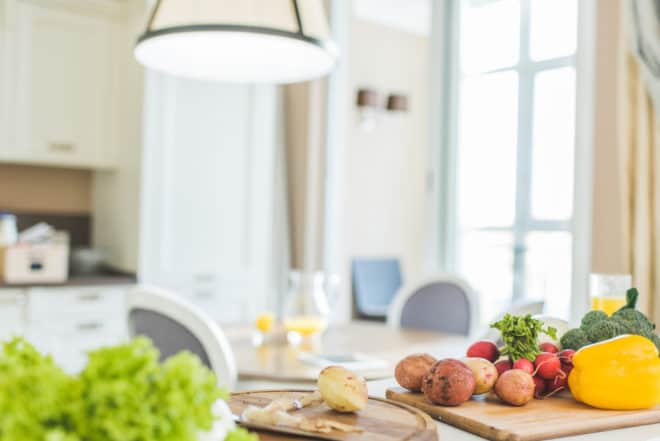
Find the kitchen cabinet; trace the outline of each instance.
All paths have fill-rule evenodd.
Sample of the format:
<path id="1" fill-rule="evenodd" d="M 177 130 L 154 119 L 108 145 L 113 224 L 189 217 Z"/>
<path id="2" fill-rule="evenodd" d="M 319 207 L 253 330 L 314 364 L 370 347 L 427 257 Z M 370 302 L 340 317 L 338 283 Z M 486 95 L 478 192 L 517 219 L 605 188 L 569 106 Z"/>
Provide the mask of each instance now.
<path id="1" fill-rule="evenodd" d="M 113 167 L 115 160 L 114 150 L 118 140 L 119 87 L 120 65 L 116 62 L 119 41 L 122 37 L 124 14 L 122 4 L 117 2 L 68 0 L 49 1 L 37 0 L 4 0 L 5 47 L 3 72 L 5 92 L 0 99 L 4 108 L 9 110 L 5 117 L 6 137 L 0 149 L 0 160 L 23 163 L 31 163 L 70 167 L 93 168 Z"/>
<path id="2" fill-rule="evenodd" d="M 111 286 L 43 287 L 35 288 L 0 289 L 0 339 L 4 340 L 16 335 L 24 336 L 42 352 L 52 354 L 54 358 L 66 371 L 75 372 L 84 367 L 87 352 L 103 346 L 119 344 L 128 338 L 125 298 L 126 292 L 132 287 L 121 285 Z"/>

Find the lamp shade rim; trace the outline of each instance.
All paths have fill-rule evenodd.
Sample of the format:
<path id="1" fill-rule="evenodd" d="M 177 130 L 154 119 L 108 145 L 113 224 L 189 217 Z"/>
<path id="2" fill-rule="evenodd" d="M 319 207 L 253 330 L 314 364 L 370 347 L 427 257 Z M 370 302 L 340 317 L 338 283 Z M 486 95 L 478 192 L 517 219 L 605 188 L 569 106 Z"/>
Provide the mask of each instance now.
<path id="1" fill-rule="evenodd" d="M 137 38 L 137 45 L 149 39 L 171 34 L 203 32 L 243 32 L 247 33 L 268 35 L 293 39 L 314 45 L 324 50 L 336 61 L 339 53 L 337 46 L 330 40 L 319 39 L 299 32 L 293 32 L 275 28 L 244 25 L 228 24 L 197 24 L 193 25 L 188 25 L 174 26 L 152 30 L 148 30 Z"/>

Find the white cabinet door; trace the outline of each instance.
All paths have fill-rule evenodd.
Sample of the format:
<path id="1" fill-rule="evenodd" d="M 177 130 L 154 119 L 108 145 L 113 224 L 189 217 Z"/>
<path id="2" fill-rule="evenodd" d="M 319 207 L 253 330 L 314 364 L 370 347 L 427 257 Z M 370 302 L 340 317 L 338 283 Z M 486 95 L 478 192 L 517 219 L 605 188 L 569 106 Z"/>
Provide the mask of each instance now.
<path id="1" fill-rule="evenodd" d="M 102 167 L 111 165 L 108 149 L 116 135 L 115 112 L 113 93 L 116 66 L 113 62 L 115 51 L 115 25 L 111 19 L 98 15 L 75 12 L 75 8 L 59 9 L 26 0 L 10 0 L 13 6 L 9 20 L 13 26 L 10 39 L 14 55 L 11 68 L 14 97 L 14 134 L 3 159 L 79 167 Z"/>
<path id="2" fill-rule="evenodd" d="M 188 296 L 222 322 L 245 320 L 256 307 L 265 307 L 266 287 L 271 285 L 271 263 L 272 213 L 274 190 L 274 152 L 277 136 L 275 131 L 276 89 L 271 86 L 242 86 L 173 79 L 150 73 L 147 78 L 144 171 L 141 270 L 142 281 L 172 289 Z"/>

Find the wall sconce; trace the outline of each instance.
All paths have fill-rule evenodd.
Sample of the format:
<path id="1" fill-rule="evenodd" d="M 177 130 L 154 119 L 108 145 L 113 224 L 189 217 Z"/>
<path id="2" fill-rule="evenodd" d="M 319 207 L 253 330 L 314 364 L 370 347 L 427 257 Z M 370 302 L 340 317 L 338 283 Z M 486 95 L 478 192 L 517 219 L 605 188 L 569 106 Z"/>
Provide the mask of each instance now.
<path id="1" fill-rule="evenodd" d="M 408 96 L 399 94 L 389 94 L 386 107 L 387 111 L 396 112 L 404 112 L 408 111 Z"/>
<path id="2" fill-rule="evenodd" d="M 358 109 L 359 121 L 359 125 L 362 130 L 369 131 L 373 130 L 375 127 L 377 122 L 380 105 L 380 98 L 378 92 L 372 89 L 359 89 L 357 93 L 357 98 L 356 102 Z"/>

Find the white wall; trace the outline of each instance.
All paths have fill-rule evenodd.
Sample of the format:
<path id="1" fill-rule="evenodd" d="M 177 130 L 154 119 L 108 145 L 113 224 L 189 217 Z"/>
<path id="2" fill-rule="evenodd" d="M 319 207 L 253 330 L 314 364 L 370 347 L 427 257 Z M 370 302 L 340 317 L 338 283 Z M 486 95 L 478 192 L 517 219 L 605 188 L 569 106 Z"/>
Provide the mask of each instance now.
<path id="1" fill-rule="evenodd" d="M 425 220 L 425 179 L 427 144 L 428 104 L 429 41 L 427 37 L 353 18 L 350 29 L 350 51 L 348 55 L 350 106 L 348 110 L 352 117 L 349 123 L 344 162 L 344 205 L 343 212 L 345 251 L 344 279 L 350 278 L 350 258 L 363 256 L 397 256 L 401 258 L 404 278 L 413 279 L 421 270 L 423 264 Z M 373 131 L 364 131 L 358 125 L 358 116 L 354 96 L 360 87 L 375 89 L 385 96 L 390 93 L 401 93 L 409 96 L 409 111 L 402 114 L 385 113 Z"/>

